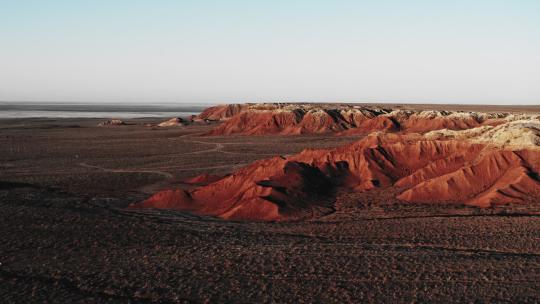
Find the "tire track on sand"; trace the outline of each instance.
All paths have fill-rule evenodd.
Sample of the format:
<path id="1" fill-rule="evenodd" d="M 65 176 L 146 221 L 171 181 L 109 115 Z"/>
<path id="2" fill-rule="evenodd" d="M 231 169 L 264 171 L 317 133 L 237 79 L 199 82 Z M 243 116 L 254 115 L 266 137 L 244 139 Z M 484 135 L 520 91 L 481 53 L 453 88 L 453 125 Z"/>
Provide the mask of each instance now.
<path id="1" fill-rule="evenodd" d="M 194 140 L 190 140 L 185 142 L 194 143 L 209 145 L 214 145 L 214 147 L 213 148 L 197 151 L 185 153 L 182 155 L 196 155 L 206 153 L 217 152 L 226 154 L 237 155 L 250 155 L 271 156 L 276 156 L 280 154 L 272 153 L 264 153 L 242 152 L 237 152 L 225 151 L 224 148 L 225 148 L 227 144 L 244 144 L 246 143 L 224 142 L 226 143 L 210 142 Z"/>
<path id="2" fill-rule="evenodd" d="M 171 173 L 163 171 L 152 170 L 122 169 L 110 169 L 95 165 L 91 165 L 84 163 L 79 163 L 80 166 L 87 168 L 96 169 L 100 170 L 104 172 L 117 173 L 144 173 L 157 174 L 163 176 L 167 178 L 173 178 L 173 176 Z"/>

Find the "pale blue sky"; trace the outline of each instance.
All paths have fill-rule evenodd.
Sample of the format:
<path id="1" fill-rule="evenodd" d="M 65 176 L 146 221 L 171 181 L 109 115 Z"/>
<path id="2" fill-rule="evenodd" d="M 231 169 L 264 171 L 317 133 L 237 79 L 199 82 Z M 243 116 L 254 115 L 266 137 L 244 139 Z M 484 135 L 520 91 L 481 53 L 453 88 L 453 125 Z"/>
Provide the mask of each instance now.
<path id="1" fill-rule="evenodd" d="M 305 0 L 271 1 L 165 1 L 109 0 L 105 1 L 51 0 L 0 0 L 0 100 L 112 102 L 191 102 L 300 101 L 479 103 L 508 104 L 540 104 L 540 0 L 371 1 L 309 1 Z"/>

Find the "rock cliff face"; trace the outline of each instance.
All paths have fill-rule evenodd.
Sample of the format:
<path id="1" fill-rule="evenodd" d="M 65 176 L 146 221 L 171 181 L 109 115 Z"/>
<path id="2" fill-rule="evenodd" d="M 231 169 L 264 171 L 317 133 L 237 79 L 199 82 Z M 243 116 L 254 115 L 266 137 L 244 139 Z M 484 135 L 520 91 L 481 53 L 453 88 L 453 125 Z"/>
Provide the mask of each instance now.
<path id="1" fill-rule="evenodd" d="M 199 115 L 198 119 L 225 121 L 207 135 L 227 135 L 231 134 L 250 135 L 278 134 L 285 135 L 327 133 L 331 132 L 344 135 L 365 134 L 375 131 L 402 132 L 412 132 L 423 133 L 440 129 L 461 130 L 473 128 L 485 125 L 496 125 L 505 122 L 505 118 L 513 118 L 508 114 L 481 113 L 469 112 L 393 110 L 373 107 L 325 104 L 321 105 L 307 104 L 236 104 L 209 108 Z"/>
<path id="2" fill-rule="evenodd" d="M 225 219 L 248 220 L 281 220 L 308 217 L 315 212 L 331 211 L 336 198 L 340 193 L 369 191 L 375 188 L 392 188 L 397 194 L 396 200 L 417 203 L 463 203 L 480 207 L 487 207 L 499 204 L 540 201 L 540 146 L 540 121 L 516 121 L 493 127 L 489 126 L 458 132 L 448 130 L 424 135 L 414 134 L 397 134 L 377 132 L 349 145 L 331 150 L 306 150 L 296 155 L 285 158 L 279 157 L 258 161 L 210 184 L 189 191 L 173 190 L 160 192 L 141 203 L 133 205 L 132 208 L 160 208 L 186 210 L 195 214 L 217 216 Z"/>

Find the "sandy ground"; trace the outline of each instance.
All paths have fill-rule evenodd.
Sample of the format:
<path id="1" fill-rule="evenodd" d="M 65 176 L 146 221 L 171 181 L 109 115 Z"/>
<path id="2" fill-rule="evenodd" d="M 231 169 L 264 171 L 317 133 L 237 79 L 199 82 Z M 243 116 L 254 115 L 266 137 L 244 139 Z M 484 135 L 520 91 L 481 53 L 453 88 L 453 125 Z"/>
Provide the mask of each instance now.
<path id="1" fill-rule="evenodd" d="M 73 120 L 21 119 L 0 121 L 0 298 L 9 303 L 48 302 L 54 303 L 135 302 L 226 302 L 250 303 L 271 302 L 475 302 L 540 302 L 540 218 L 526 213 L 539 210 L 537 206 L 515 206 L 500 210 L 482 210 L 460 206 L 400 205 L 390 199 L 391 193 L 348 194 L 338 198 L 335 212 L 308 222 L 270 223 L 229 222 L 170 211 L 125 211 L 124 206 L 148 197 L 155 190 L 181 186 L 179 180 L 203 173 L 222 175 L 258 159 L 296 153 L 305 148 L 335 147 L 352 141 L 354 137 L 314 136 L 201 137 L 211 126 L 157 129 L 142 126 L 147 120 L 131 120 L 135 125 L 100 128 L 95 126 L 99 120 Z"/>

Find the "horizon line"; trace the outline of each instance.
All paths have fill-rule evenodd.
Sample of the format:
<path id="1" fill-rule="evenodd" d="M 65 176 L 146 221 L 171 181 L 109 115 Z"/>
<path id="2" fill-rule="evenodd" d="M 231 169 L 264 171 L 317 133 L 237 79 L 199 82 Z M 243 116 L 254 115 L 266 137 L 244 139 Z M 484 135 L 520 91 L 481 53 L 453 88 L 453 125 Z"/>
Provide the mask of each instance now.
<path id="1" fill-rule="evenodd" d="M 385 101 L 280 101 L 276 100 L 258 101 L 195 101 L 191 102 L 179 101 L 106 101 L 102 100 L 98 101 L 68 100 L 0 100 L 0 103 L 24 103 L 28 104 L 32 103 L 47 104 L 73 104 L 96 105 L 127 105 L 132 104 L 141 105 L 146 104 L 150 106 L 153 104 L 158 105 L 184 104 L 188 105 L 207 104 L 212 105 L 235 104 L 266 103 L 282 103 L 301 104 L 305 103 L 318 104 L 371 104 L 406 105 L 448 105 L 471 106 L 479 105 L 496 106 L 536 106 L 540 107 L 540 101 L 537 103 L 485 103 L 483 102 L 473 103 L 437 101 L 429 102 L 421 102 L 413 101 L 409 102 Z"/>

